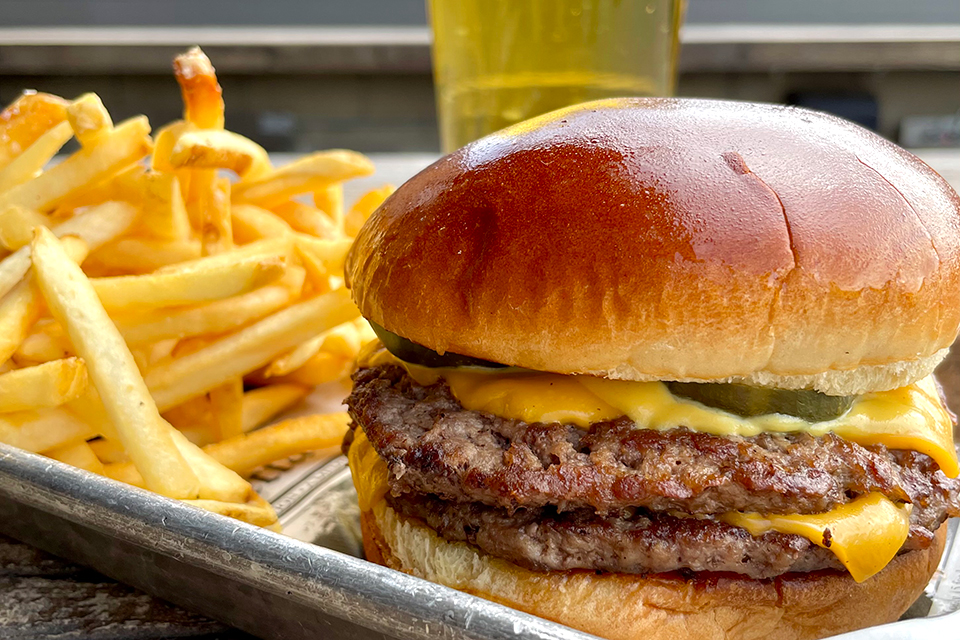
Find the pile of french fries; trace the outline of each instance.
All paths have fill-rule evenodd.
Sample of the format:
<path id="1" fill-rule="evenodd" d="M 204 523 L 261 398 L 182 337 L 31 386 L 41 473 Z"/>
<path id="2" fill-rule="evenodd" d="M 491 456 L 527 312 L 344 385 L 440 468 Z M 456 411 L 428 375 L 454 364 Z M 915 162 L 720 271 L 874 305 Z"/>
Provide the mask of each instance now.
<path id="1" fill-rule="evenodd" d="M 263 147 L 224 128 L 224 104 L 214 68 L 198 48 L 176 58 L 173 68 L 185 102 L 184 119 L 165 126 L 152 138 L 146 117 L 136 117 L 115 125 L 97 95 L 87 94 L 73 101 L 42 93 L 26 93 L 0 115 L 0 441 L 257 525 L 277 528 L 277 516 L 244 479 L 261 466 L 298 453 L 338 445 L 348 422 L 344 413 L 301 418 L 258 429 L 320 384 L 346 376 L 362 344 L 373 336 L 343 288 L 343 260 L 360 225 L 393 189 L 388 186 L 366 194 L 345 213 L 342 182 L 373 173 L 371 162 L 359 153 L 338 150 L 313 153 L 282 167 L 273 167 Z M 80 149 L 56 164 L 50 162 L 71 137 Z"/>

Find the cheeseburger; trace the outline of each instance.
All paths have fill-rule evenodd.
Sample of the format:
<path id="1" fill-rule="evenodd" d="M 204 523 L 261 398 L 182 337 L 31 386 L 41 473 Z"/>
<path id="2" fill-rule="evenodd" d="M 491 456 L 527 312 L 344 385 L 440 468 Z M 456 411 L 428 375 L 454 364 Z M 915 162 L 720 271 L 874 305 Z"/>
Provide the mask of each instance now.
<path id="1" fill-rule="evenodd" d="M 355 301 L 381 339 L 362 356 L 348 403 L 353 424 L 344 444 L 359 495 L 365 547 L 371 561 L 612 639 L 807 639 L 896 620 L 920 593 L 937 566 L 944 545 L 945 519 L 960 514 L 953 421 L 931 374 L 956 336 L 960 319 L 960 200 L 943 179 L 915 157 L 864 129 L 830 116 L 797 108 L 699 100 L 618 98 L 556 111 L 481 139 L 438 161 L 398 189 L 362 227 L 345 272 Z"/>

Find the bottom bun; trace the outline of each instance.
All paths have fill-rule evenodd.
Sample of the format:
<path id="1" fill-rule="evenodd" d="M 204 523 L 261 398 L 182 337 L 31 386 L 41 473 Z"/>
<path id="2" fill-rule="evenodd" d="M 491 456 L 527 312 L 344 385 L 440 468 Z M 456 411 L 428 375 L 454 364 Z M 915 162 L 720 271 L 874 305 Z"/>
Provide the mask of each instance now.
<path id="1" fill-rule="evenodd" d="M 445 541 L 420 521 L 399 516 L 382 499 L 361 515 L 364 545 L 368 560 L 612 640 L 663 640 L 681 638 L 692 640 L 812 640 L 896 620 L 918 597 L 936 569 L 944 547 L 946 526 L 940 528 L 930 548 L 898 555 L 884 570 L 859 585 L 849 575 L 834 571 L 788 574 L 771 580 L 753 580 L 720 573 L 687 579 L 677 574 L 638 575 L 593 573 L 588 571 L 534 572 L 485 554 L 466 543 Z"/>

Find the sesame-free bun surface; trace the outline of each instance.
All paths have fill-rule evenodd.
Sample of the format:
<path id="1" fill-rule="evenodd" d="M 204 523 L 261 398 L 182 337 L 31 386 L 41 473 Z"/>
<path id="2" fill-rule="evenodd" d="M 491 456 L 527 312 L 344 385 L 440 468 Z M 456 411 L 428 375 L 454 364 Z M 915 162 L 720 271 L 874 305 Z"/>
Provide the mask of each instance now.
<path id="1" fill-rule="evenodd" d="M 781 106 L 684 99 L 618 99 L 590 103 L 554 112 L 483 138 L 433 164 L 398 189 L 364 225 L 348 260 L 347 276 L 362 314 L 397 334 L 431 348 L 533 369 L 627 379 L 730 380 L 839 394 L 894 388 L 929 374 L 955 338 L 960 316 L 960 200 L 947 183 L 916 157 L 856 125 L 821 113 Z"/>
<path id="2" fill-rule="evenodd" d="M 365 549 L 368 560 L 612 640 L 813 640 L 896 620 L 915 601 L 935 571 L 944 545 L 946 525 L 942 526 L 930 548 L 899 555 L 879 573 L 859 585 L 847 575 L 832 571 L 785 575 L 771 580 L 753 580 L 718 574 L 688 579 L 670 573 L 647 576 L 585 572 L 533 572 L 485 554 L 465 543 L 444 541 L 421 522 L 399 516 L 381 500 L 360 516 Z"/>

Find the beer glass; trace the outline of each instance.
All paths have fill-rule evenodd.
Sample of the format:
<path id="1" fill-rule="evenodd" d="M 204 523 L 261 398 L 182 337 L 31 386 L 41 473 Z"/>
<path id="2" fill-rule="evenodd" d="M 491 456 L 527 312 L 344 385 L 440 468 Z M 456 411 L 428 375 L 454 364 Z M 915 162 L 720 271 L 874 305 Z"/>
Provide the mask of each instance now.
<path id="1" fill-rule="evenodd" d="M 441 145 L 447 153 L 477 138 L 527 118 L 576 103 L 610 97 L 671 95 L 674 90 L 678 49 L 678 34 L 686 0 L 427 0 L 433 29 L 433 56 Z"/>

